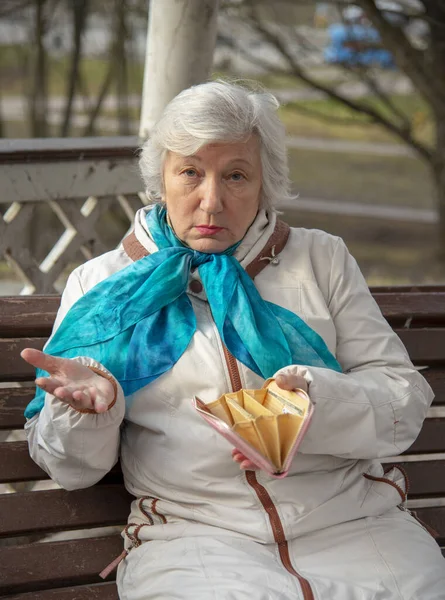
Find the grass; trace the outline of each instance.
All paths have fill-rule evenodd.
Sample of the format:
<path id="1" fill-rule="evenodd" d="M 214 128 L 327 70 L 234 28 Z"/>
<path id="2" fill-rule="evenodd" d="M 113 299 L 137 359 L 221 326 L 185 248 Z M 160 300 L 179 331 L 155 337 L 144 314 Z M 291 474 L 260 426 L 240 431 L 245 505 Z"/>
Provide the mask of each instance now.
<path id="1" fill-rule="evenodd" d="M 343 139 L 359 141 L 396 143 L 403 143 L 400 139 L 377 124 L 368 124 L 366 116 L 354 112 L 346 107 L 331 99 L 319 99 L 321 100 L 302 101 L 286 104 L 280 108 L 279 113 L 289 135 Z M 406 114 L 412 126 L 415 138 L 426 144 L 432 144 L 434 135 L 432 120 L 427 106 L 417 93 L 401 96 L 392 96 L 391 99 L 400 111 Z M 388 117 L 388 111 L 376 98 L 369 98 L 365 100 L 369 106 L 380 111 Z M 314 117 L 304 113 L 305 110 L 314 111 L 320 114 L 322 118 Z M 336 122 L 336 120 L 347 120 L 349 123 Z"/>
<path id="2" fill-rule="evenodd" d="M 352 254 L 356 259 L 369 285 L 440 284 L 445 282 L 445 262 L 438 257 L 439 240 L 434 227 L 424 224 L 367 219 L 351 216 L 303 212 L 296 210 L 286 210 L 282 216 L 291 226 L 320 229 L 343 238 Z"/>
<path id="3" fill-rule="evenodd" d="M 431 209 L 435 206 L 433 186 L 427 166 L 416 158 L 397 156 L 383 156 L 367 154 L 337 152 L 339 153 L 297 149 L 290 149 L 289 154 L 290 174 L 296 190 L 302 197 L 315 197 L 331 200 L 379 205 L 405 206 L 414 208 Z"/>
<path id="4" fill-rule="evenodd" d="M 0 57 L 0 88 L 3 96 L 20 95 L 24 93 L 30 82 L 29 72 L 31 68 L 30 61 L 31 52 L 36 51 L 28 46 L 4 45 L 1 50 Z M 87 94 L 94 97 L 99 91 L 108 71 L 110 64 L 110 58 L 89 58 L 81 59 L 80 68 L 83 84 Z M 57 96 L 66 94 L 67 77 L 69 72 L 69 56 L 64 56 L 57 58 L 49 55 L 48 82 L 48 94 Z M 142 87 L 144 62 L 128 61 L 128 87 L 129 93 L 141 93 Z"/>

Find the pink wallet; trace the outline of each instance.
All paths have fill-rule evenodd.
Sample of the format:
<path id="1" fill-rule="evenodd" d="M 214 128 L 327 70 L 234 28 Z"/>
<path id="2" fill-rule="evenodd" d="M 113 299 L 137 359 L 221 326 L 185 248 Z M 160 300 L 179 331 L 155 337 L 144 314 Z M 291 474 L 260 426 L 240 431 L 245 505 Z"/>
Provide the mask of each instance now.
<path id="1" fill-rule="evenodd" d="M 196 396 L 193 399 L 193 404 L 198 413 L 219 433 L 260 468 L 274 478 L 284 478 L 288 473 L 290 465 L 310 423 L 314 408 L 307 393 L 302 390 L 289 391 L 280 389 L 273 379 L 268 379 L 262 389 L 254 390 L 243 389 L 237 392 L 225 394 L 215 401 L 206 404 Z"/>

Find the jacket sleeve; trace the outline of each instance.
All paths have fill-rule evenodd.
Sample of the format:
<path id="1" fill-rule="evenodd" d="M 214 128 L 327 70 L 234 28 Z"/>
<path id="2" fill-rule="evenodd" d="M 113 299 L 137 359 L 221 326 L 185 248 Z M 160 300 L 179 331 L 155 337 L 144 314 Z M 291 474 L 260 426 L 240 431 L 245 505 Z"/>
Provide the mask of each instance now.
<path id="1" fill-rule="evenodd" d="M 336 356 L 343 370 L 342 374 L 323 368 L 291 365 L 279 371 L 303 375 L 309 385 L 309 394 L 315 405 L 313 419 L 299 450 L 304 453 L 326 454 L 355 459 L 368 459 L 395 456 L 409 448 L 419 434 L 424 419 L 434 396 L 430 386 L 413 366 L 403 345 L 381 314 L 355 261 L 342 241 L 338 240 L 332 259 L 328 296 L 328 307 L 335 325 L 337 338 Z"/>
<path id="2" fill-rule="evenodd" d="M 120 426 L 124 417 L 125 403 L 121 386 L 117 383 L 117 396 L 115 404 L 105 413 L 97 414 L 81 413 L 49 394 L 45 395 L 45 405 L 40 413 L 27 421 L 25 426 L 31 458 L 57 483 L 62 487 L 69 490 L 88 487 L 96 483 L 111 469 L 118 459 L 120 436 Z M 53 333 L 56 331 L 67 311 L 84 293 L 75 270 L 68 280 L 54 326 Z M 87 357 L 80 357 L 75 359 L 87 366 L 101 370 L 108 377 L 113 376 L 101 364 Z"/>

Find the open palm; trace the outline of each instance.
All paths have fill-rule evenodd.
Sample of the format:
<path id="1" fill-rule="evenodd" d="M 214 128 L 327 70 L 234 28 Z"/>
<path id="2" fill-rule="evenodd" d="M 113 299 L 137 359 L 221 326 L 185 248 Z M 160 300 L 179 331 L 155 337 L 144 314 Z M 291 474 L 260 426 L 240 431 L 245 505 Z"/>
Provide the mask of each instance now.
<path id="1" fill-rule="evenodd" d="M 35 349 L 27 348 L 21 352 L 22 358 L 30 364 L 49 373 L 49 377 L 39 377 L 36 381 L 37 386 L 78 410 L 90 409 L 98 413 L 107 411 L 109 406 L 113 402 L 115 393 L 112 383 L 107 379 L 96 374 L 89 368 L 74 360 L 55 357 Z"/>

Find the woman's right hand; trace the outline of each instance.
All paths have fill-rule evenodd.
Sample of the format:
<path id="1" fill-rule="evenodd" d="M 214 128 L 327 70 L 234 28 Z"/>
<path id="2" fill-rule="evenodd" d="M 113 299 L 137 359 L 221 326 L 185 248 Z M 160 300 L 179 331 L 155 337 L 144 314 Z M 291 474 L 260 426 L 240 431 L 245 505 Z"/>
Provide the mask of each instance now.
<path id="1" fill-rule="evenodd" d="M 98 413 L 106 412 L 114 400 L 115 392 L 112 383 L 107 379 L 95 373 L 87 367 L 74 360 L 55 357 L 35 349 L 27 348 L 21 352 L 22 358 L 30 364 L 49 373 L 49 377 L 41 377 L 35 380 L 37 386 L 78 410 L 90 409 Z"/>

